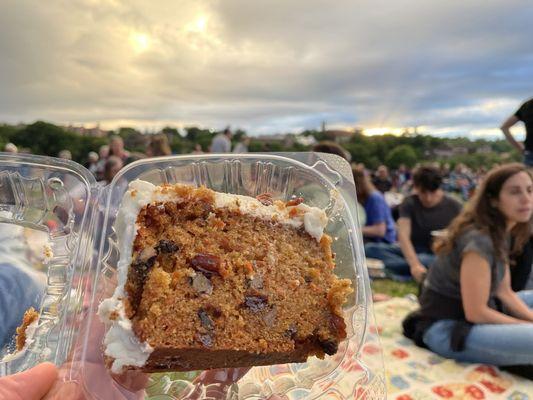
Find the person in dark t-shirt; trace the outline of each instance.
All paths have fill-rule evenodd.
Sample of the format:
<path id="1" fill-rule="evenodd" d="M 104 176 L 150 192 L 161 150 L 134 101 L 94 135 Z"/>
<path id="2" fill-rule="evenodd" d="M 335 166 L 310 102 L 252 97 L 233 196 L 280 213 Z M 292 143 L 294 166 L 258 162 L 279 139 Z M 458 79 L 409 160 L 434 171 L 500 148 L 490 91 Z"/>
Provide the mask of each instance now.
<path id="1" fill-rule="evenodd" d="M 438 169 L 430 166 L 422 166 L 416 170 L 413 176 L 415 194 L 406 198 L 400 206 L 399 217 L 397 223 L 399 244 L 372 243 L 365 247 L 366 256 L 382 260 L 389 275 L 400 280 L 406 280 L 412 277 L 419 282 L 423 279 L 427 269 L 435 258 L 431 246 L 433 235 L 446 228 L 451 221 L 458 215 L 462 207 L 459 202 L 446 195 L 441 188 L 442 178 Z"/>
<path id="2" fill-rule="evenodd" d="M 501 129 L 508 141 L 518 150 L 524 154 L 524 163 L 531 168 L 533 165 L 533 97 L 521 105 L 519 109 L 502 124 Z M 514 138 L 510 132 L 510 128 L 520 121 L 522 121 L 525 125 L 526 131 L 526 135 L 524 143 L 520 143 Z"/>

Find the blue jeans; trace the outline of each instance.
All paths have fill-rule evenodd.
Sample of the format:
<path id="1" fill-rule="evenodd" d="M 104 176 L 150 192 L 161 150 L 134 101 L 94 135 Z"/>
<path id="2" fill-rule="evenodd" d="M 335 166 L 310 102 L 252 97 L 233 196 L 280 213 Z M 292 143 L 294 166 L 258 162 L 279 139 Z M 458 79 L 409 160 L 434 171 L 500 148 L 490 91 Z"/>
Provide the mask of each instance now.
<path id="1" fill-rule="evenodd" d="M 475 324 L 466 339 L 464 351 L 452 351 L 450 347 L 451 334 L 455 320 L 441 320 L 434 323 L 426 332 L 423 338 L 424 343 L 434 352 L 444 357 L 464 362 L 490 364 L 498 366 L 525 365 L 533 365 L 533 323 L 519 324 Z M 533 289 L 516 293 L 531 309 L 533 306 Z"/>
<path id="2" fill-rule="evenodd" d="M 399 245 L 386 243 L 367 243 L 365 246 L 365 251 L 366 257 L 378 259 L 383 261 L 387 272 L 391 278 L 399 280 L 407 280 L 411 278 L 410 268 L 409 265 L 404 257 Z M 417 256 L 420 261 L 427 269 L 435 259 L 435 255 L 427 252 L 417 252 Z"/>

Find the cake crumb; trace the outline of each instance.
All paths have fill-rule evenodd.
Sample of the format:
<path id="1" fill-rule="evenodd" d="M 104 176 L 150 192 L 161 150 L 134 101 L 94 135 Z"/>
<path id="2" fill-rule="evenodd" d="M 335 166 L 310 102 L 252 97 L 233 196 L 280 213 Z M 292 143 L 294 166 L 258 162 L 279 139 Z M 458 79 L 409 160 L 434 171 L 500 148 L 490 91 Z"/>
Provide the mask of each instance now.
<path id="1" fill-rule="evenodd" d="M 46 243 L 43 247 L 43 262 L 46 264 L 50 262 L 50 261 L 54 256 L 54 254 L 51 247 L 49 243 Z"/>
<path id="2" fill-rule="evenodd" d="M 22 323 L 16 330 L 17 335 L 16 340 L 16 350 L 19 351 L 23 349 L 26 343 L 27 336 L 26 335 L 26 331 L 29 325 L 38 319 L 39 315 L 33 307 L 30 307 L 24 314 Z"/>

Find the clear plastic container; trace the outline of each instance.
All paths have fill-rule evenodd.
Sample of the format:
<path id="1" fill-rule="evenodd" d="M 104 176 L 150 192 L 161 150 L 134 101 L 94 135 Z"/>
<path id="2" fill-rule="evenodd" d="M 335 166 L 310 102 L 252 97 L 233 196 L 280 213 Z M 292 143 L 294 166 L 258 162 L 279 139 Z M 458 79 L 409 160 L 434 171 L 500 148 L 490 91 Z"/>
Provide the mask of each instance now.
<path id="1" fill-rule="evenodd" d="M 100 186 L 86 169 L 75 163 L 49 157 L 0 155 L 0 236 L 5 223 L 20 225 L 33 232 L 33 251 L 41 245 L 44 255 L 36 264 L 46 278 L 41 297 L 35 299 L 40 316 L 36 331 L 26 349 L 0 362 L 0 375 L 6 375 L 27 369 L 43 361 L 51 361 L 60 367 L 64 387 L 88 399 L 141 398 L 163 399 L 216 398 L 246 399 L 385 398 L 386 386 L 380 345 L 374 326 L 370 290 L 356 210 L 355 189 L 349 163 L 337 156 L 320 153 L 295 153 L 263 154 L 247 154 L 171 156 L 137 161 L 123 168 L 108 186 Z M 293 196 L 303 196 L 307 205 L 324 208 L 330 220 L 325 231 L 333 238 L 332 249 L 336 254 L 336 275 L 350 279 L 355 290 L 344 308 L 349 338 L 341 344 L 337 354 L 324 359 L 310 358 L 306 363 L 253 367 L 249 371 L 233 370 L 216 374 L 203 372 L 143 374 L 130 373 L 117 377 L 110 374 L 104 365 L 102 343 L 105 328 L 96 314 L 99 303 L 113 293 L 116 280 L 116 264 L 119 257 L 113 227 L 120 203 L 129 183 L 140 178 L 154 184 L 177 183 L 206 186 L 216 191 L 252 196 L 268 192 L 276 199 L 287 200 Z M 13 340 L 7 340 L 0 357 L 13 352 Z"/>

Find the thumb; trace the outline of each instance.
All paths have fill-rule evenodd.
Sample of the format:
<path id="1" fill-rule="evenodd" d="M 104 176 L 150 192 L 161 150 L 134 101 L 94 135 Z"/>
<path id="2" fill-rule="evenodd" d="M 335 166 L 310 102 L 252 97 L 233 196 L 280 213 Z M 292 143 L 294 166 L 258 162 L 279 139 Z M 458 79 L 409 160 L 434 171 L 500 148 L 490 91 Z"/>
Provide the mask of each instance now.
<path id="1" fill-rule="evenodd" d="M 55 365 L 47 362 L 38 365 L 26 371 L 13 375 L 0 378 L 0 400 L 8 399 L 17 400 L 19 399 L 36 400 L 41 399 L 48 391 L 56 379 L 58 373 Z"/>

